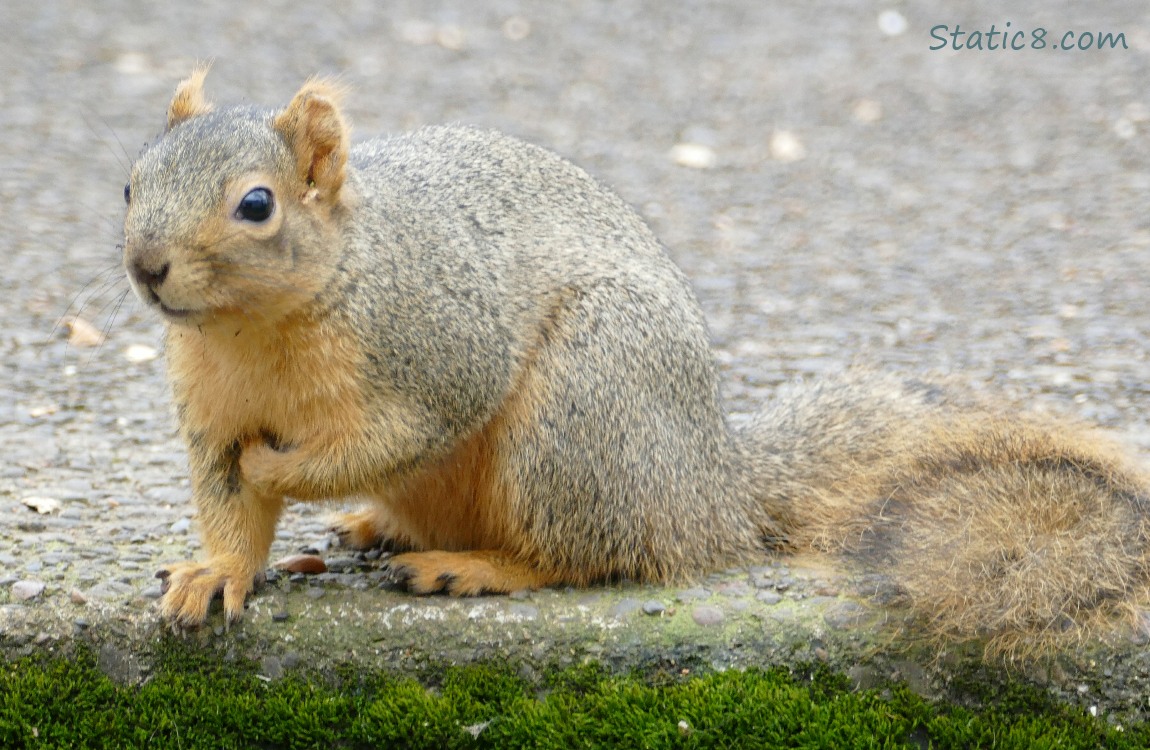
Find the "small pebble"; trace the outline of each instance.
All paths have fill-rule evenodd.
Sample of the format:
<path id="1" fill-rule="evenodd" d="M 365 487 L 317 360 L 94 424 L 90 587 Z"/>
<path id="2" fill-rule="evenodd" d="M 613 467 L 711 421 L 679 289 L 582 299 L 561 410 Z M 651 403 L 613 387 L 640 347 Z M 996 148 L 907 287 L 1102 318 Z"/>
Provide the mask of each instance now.
<path id="1" fill-rule="evenodd" d="M 271 567 L 293 573 L 300 573 L 315 574 L 327 572 L 328 567 L 322 558 L 313 554 L 298 554 L 282 558 L 273 563 Z"/>
<path id="2" fill-rule="evenodd" d="M 163 595 L 163 591 L 162 586 L 157 584 L 158 585 L 153 585 L 146 588 L 140 594 L 143 598 L 155 600 L 160 599 Z"/>
<path id="3" fill-rule="evenodd" d="M 658 615 L 664 613 L 666 609 L 665 605 L 661 602 L 656 600 L 648 600 L 642 604 L 642 611 L 648 615 Z"/>
<path id="4" fill-rule="evenodd" d="M 714 626 L 722 623 L 724 619 L 723 611 L 717 607 L 705 605 L 699 605 L 694 608 L 692 612 L 692 618 L 698 625 L 705 626 Z"/>
<path id="5" fill-rule="evenodd" d="M 286 611 L 278 611 L 273 613 L 271 617 L 273 621 L 279 623 L 286 622 L 290 618 L 290 614 Z"/>
<path id="6" fill-rule="evenodd" d="M 740 581 L 722 583 L 715 588 L 718 594 L 725 597 L 736 597 L 745 596 L 750 593 L 750 589 L 746 582 Z"/>
<path id="7" fill-rule="evenodd" d="M 34 510 L 40 514 L 49 514 L 60 510 L 61 504 L 59 500 L 51 497 L 33 496 L 23 498 L 21 502 L 26 506 Z"/>
<path id="8" fill-rule="evenodd" d="M 361 566 L 360 561 L 353 558 L 335 558 L 330 560 L 326 561 L 326 570 L 335 573 L 345 573 L 358 570 Z M 314 560 L 318 560 L 319 565 L 324 565 L 325 561 L 317 557 Z M 311 572 L 306 570 L 302 570 L 299 572 Z M 319 573 L 325 571 L 315 571 Z M 315 564 L 309 561 L 309 564 Z"/>
<path id="9" fill-rule="evenodd" d="M 772 591 L 761 591 L 756 595 L 756 599 L 761 602 L 768 605 L 773 605 L 779 603 L 782 599 L 781 595 Z"/>
<path id="10" fill-rule="evenodd" d="M 706 145 L 691 143 L 680 143 L 673 146 L 669 153 L 671 159 L 678 165 L 695 169 L 709 169 L 714 167 L 718 161 L 715 151 Z"/>
<path id="11" fill-rule="evenodd" d="M 679 592 L 676 596 L 676 601 L 680 602 L 684 602 L 707 598 L 712 594 L 708 589 L 696 587 Z"/>
<path id="12" fill-rule="evenodd" d="M 153 347 L 139 344 L 130 345 L 124 352 L 124 356 L 130 363 L 141 363 L 150 361 L 156 359 L 158 355 L 158 351 Z"/>
<path id="13" fill-rule="evenodd" d="M 777 161 L 785 163 L 797 162 L 805 158 L 806 150 L 800 139 L 790 131 L 780 130 L 772 135 L 769 146 L 771 157 Z"/>
<path id="14" fill-rule="evenodd" d="M 42 582 L 34 580 L 23 580 L 12 584 L 11 589 L 12 594 L 17 600 L 25 601 L 33 599 L 40 596 L 46 588 L 46 584 Z"/>
<path id="15" fill-rule="evenodd" d="M 908 29 L 908 21 L 899 11 L 891 9 L 880 12 L 877 20 L 878 26 L 881 32 L 889 36 L 897 36 L 902 34 Z"/>
<path id="16" fill-rule="evenodd" d="M 878 100 L 864 98 L 857 101 L 854 106 L 852 112 L 854 119 L 858 122 L 865 124 L 871 124 L 877 122 L 883 118 L 883 109 L 881 104 Z"/>
<path id="17" fill-rule="evenodd" d="M 511 16 L 504 21 L 502 25 L 502 31 L 505 37 L 512 41 L 520 41 L 526 38 L 531 32 L 531 24 L 527 19 L 521 16 Z"/>
<path id="18" fill-rule="evenodd" d="M 64 324 L 69 330 L 68 341 L 69 345 L 77 347 L 95 347 L 101 345 L 105 339 L 104 334 L 91 323 L 81 318 L 73 316 L 65 320 Z"/>
<path id="19" fill-rule="evenodd" d="M 191 524 L 191 519 L 184 517 L 171 524 L 169 531 L 174 534 L 185 534 L 190 530 Z"/>
<path id="20" fill-rule="evenodd" d="M 1114 124 L 1113 131 L 1115 135 L 1124 140 L 1128 140 L 1137 135 L 1137 129 L 1133 122 L 1126 118 L 1118 118 Z"/>
<path id="21" fill-rule="evenodd" d="M 640 609 L 642 605 L 637 599 L 631 598 L 625 598 L 613 606 L 609 613 L 612 617 L 619 618 L 624 617 Z"/>
<path id="22" fill-rule="evenodd" d="M 435 38 L 436 43 L 443 48 L 453 51 L 461 51 L 466 45 L 466 38 L 464 30 L 458 26 L 450 25 L 446 25 L 437 30 Z"/>

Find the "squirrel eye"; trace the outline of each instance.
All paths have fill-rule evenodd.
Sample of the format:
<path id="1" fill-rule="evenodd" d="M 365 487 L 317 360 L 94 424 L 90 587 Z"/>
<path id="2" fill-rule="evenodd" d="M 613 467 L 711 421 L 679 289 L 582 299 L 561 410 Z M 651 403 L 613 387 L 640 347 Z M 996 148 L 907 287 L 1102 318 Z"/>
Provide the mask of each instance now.
<path id="1" fill-rule="evenodd" d="M 235 213 L 237 219 L 255 222 L 264 222 L 272 215 L 274 208 L 274 201 L 271 191 L 266 188 L 259 187 L 247 192 L 240 201 Z"/>
<path id="2" fill-rule="evenodd" d="M 124 199 L 126 204 L 130 204 L 130 197 L 131 193 L 130 188 L 130 183 L 126 183 L 124 187 Z"/>

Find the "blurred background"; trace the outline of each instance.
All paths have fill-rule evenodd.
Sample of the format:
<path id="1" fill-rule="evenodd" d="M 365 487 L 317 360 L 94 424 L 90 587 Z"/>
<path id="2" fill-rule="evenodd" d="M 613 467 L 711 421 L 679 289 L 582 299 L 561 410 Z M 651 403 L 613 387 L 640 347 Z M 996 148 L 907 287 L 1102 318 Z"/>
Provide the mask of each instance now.
<path id="1" fill-rule="evenodd" d="M 1150 452 L 1146 405 L 1150 322 L 1144 305 L 1150 285 L 1150 88 L 1150 5 L 1143 2 L 1049 3 L 950 2 L 766 2 L 762 0 L 395 1 L 146 3 L 44 0 L 0 6 L 0 268 L 0 506 L 35 490 L 85 498 L 149 496 L 154 507 L 184 509 L 182 460 L 163 385 L 161 326 L 129 296 L 117 266 L 122 190 L 132 158 L 159 132 L 172 88 L 199 60 L 215 60 L 207 91 L 215 102 L 282 106 L 310 74 L 339 75 L 353 90 L 346 103 L 357 139 L 447 121 L 499 128 L 557 151 L 612 185 L 648 219 L 693 283 L 709 318 L 732 409 L 749 411 L 781 381 L 840 369 L 858 360 L 902 371 L 941 370 L 1118 428 Z M 1026 50 L 1000 49 L 938 46 L 930 30 L 1002 31 L 1024 32 Z M 1122 34 L 1117 48 L 1066 51 L 1055 46 L 1069 30 L 1073 41 Z M 92 325 L 72 340 L 59 321 L 70 314 Z M 1046 47 L 1030 46 L 1042 28 Z"/>

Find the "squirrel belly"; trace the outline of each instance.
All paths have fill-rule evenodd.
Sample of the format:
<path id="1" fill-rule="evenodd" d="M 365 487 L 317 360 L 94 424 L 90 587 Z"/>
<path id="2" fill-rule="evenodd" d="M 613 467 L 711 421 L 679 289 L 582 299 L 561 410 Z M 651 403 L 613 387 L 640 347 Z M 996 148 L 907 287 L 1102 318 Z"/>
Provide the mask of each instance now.
<path id="1" fill-rule="evenodd" d="M 1089 429 L 1023 415 L 997 416 L 1002 407 L 947 384 L 863 372 L 785 391 L 746 425 L 728 425 L 702 312 L 686 280 L 640 217 L 613 193 L 558 155 L 505 136 L 466 128 L 432 128 L 351 147 L 335 86 L 311 80 L 283 110 L 213 109 L 202 93 L 203 70 L 178 87 L 164 136 L 135 163 L 126 195 L 124 262 L 133 288 L 165 318 L 170 377 L 207 559 L 171 566 L 160 609 L 176 626 L 200 625 L 212 596 L 222 590 L 228 618 L 236 618 L 268 553 L 283 501 L 362 497 L 366 507 L 343 518 L 338 529 L 351 545 L 383 544 L 396 552 L 390 566 L 413 591 L 464 595 L 625 579 L 668 583 L 755 559 L 770 547 L 812 548 L 889 571 L 930 635 L 945 640 L 980 638 L 1005 651 L 1045 637 L 1052 644 L 1112 621 L 1144 595 L 1147 481 L 1135 463 Z M 964 614 L 943 618 L 944 605 Z"/>

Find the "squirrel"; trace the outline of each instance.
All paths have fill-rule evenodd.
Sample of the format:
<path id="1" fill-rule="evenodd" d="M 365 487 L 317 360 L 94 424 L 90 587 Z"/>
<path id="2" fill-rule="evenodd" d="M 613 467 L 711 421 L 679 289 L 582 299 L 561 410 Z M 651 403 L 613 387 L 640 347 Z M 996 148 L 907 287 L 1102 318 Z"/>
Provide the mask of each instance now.
<path id="1" fill-rule="evenodd" d="M 352 146 L 337 83 L 311 78 L 283 109 L 215 108 L 205 99 L 203 66 L 176 87 L 163 135 L 136 159 L 125 191 L 123 263 L 134 292 L 163 318 L 169 379 L 206 557 L 162 570 L 161 616 L 177 628 L 200 626 L 220 593 L 228 622 L 238 619 L 265 563 L 285 500 L 365 499 L 363 509 L 340 516 L 336 529 L 351 547 L 387 546 L 393 575 L 412 592 L 465 596 L 626 580 L 666 584 L 761 559 L 770 550 L 816 550 L 889 575 L 927 637 L 982 642 L 999 651 L 1062 645 L 1123 620 L 1135 624 L 1150 585 L 1150 480 L 1134 458 L 1091 426 L 1024 413 L 945 380 L 850 370 L 826 381 L 786 386 L 754 418 L 736 425 L 724 411 L 706 323 L 687 280 L 638 213 L 584 171 L 549 151 L 498 133 L 462 127 L 432 127 Z"/>

